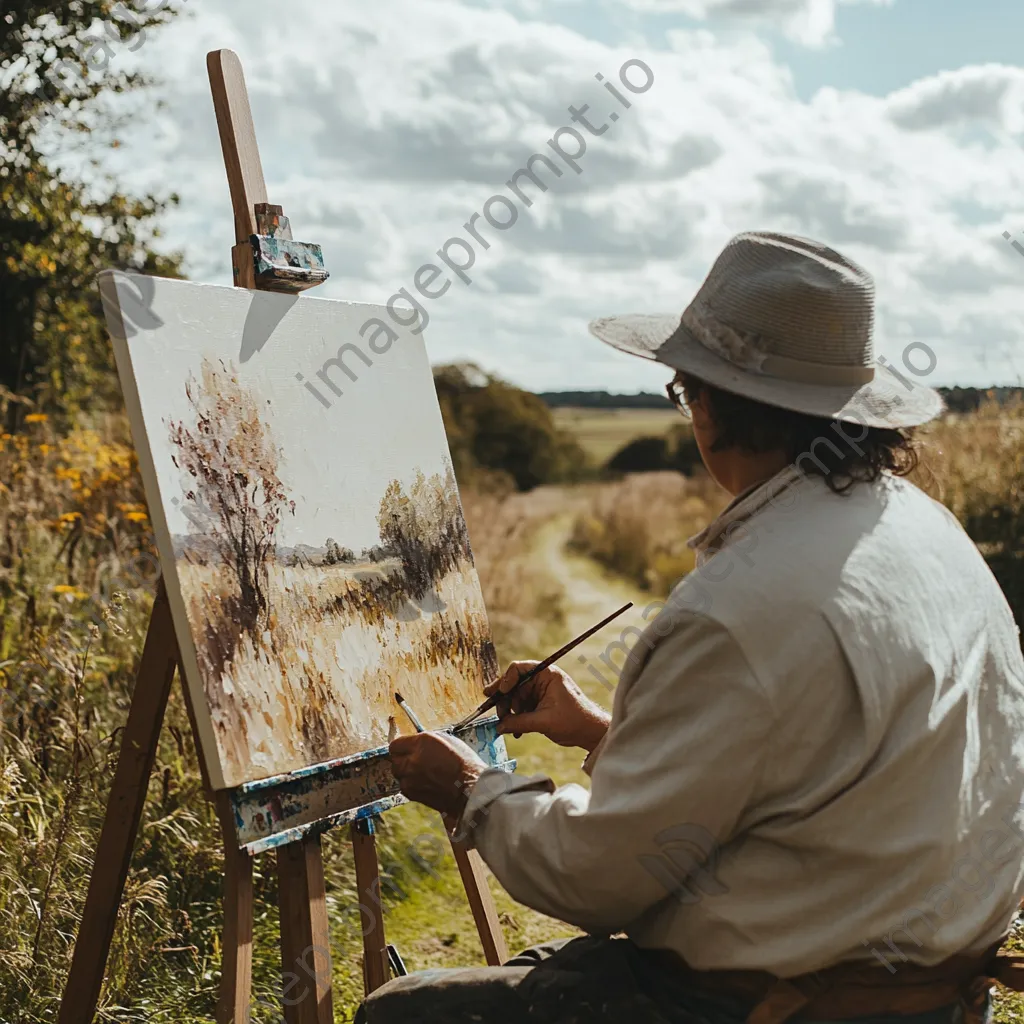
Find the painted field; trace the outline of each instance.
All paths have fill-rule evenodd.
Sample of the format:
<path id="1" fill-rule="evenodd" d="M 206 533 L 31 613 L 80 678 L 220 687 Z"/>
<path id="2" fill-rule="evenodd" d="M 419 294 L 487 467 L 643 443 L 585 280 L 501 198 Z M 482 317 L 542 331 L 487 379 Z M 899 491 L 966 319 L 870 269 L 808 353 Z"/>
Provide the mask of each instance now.
<path id="1" fill-rule="evenodd" d="M 274 564 L 268 568 L 268 616 L 258 631 L 233 633 L 234 619 L 217 614 L 227 602 L 234 581 L 222 567 L 180 564 L 178 570 L 191 621 L 207 625 L 200 634 L 200 663 L 217 740 L 230 765 L 244 766 L 245 776 L 257 778 L 279 773 L 282 767 L 315 763 L 387 744 L 387 718 L 395 712 L 393 692 L 400 690 L 421 715 L 426 728 L 441 728 L 470 711 L 498 669 L 476 573 L 469 559 L 462 559 L 421 595 L 410 597 L 401 567 L 323 565 L 299 567 Z M 412 732 L 410 724 L 396 715 L 400 731 Z"/>
<path id="2" fill-rule="evenodd" d="M 573 434 L 593 461 L 602 465 L 612 455 L 631 440 L 641 436 L 661 435 L 681 421 L 680 415 L 672 409 L 601 409 L 565 407 L 551 410 L 557 425 Z"/>

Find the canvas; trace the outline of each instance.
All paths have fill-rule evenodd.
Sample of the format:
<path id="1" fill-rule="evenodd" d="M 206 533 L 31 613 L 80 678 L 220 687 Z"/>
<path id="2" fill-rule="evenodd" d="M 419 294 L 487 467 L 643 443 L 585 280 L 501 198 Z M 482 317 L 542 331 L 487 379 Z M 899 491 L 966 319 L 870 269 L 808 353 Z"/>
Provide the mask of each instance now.
<path id="1" fill-rule="evenodd" d="M 498 668 L 422 336 L 399 326 L 384 307 L 107 272 L 101 276 L 101 290 L 203 752 L 214 788 L 232 787 L 386 745 L 389 714 L 408 730 L 392 697 L 399 690 L 429 729 L 450 726 L 475 708 Z"/>

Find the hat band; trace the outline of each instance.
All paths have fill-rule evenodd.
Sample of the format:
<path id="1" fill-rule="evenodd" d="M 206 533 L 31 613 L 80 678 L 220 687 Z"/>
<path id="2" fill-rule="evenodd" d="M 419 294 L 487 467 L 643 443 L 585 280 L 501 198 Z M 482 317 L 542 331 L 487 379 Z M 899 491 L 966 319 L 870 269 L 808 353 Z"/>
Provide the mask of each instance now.
<path id="1" fill-rule="evenodd" d="M 762 336 L 752 333 L 740 332 L 719 320 L 712 314 L 706 303 L 697 299 L 682 314 L 680 325 L 704 347 L 740 369 L 795 382 L 829 386 L 861 385 L 871 382 L 875 375 L 875 365 L 845 365 L 827 364 L 781 356 L 766 351 Z"/>
<path id="2" fill-rule="evenodd" d="M 760 371 L 767 375 L 802 383 L 830 386 L 860 385 L 869 383 L 875 378 L 875 367 L 871 365 L 842 365 L 824 364 L 774 355 L 769 355 L 764 362 Z"/>

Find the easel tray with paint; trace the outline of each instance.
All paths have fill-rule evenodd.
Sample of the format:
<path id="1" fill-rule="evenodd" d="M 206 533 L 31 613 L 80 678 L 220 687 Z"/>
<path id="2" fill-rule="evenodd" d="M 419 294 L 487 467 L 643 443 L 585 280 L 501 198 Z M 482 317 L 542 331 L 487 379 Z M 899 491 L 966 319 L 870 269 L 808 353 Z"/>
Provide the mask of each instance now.
<path id="1" fill-rule="evenodd" d="M 404 802 L 392 773 L 386 746 L 354 756 L 242 785 L 229 792 L 240 846 L 254 855 L 300 839 L 305 835 L 372 817 Z M 516 761 L 507 759 L 503 738 L 496 733 L 498 718 L 490 718 L 453 730 L 453 734 L 472 748 L 486 763 L 510 772 L 516 768 Z"/>
<path id="2" fill-rule="evenodd" d="M 429 729 L 450 728 L 478 704 L 481 686 L 497 668 L 422 337 L 406 329 L 387 356 L 327 414 L 295 382 L 295 361 L 318 365 L 350 344 L 368 315 L 387 315 L 384 307 L 296 295 L 327 278 L 320 247 L 292 241 L 283 209 L 269 204 L 241 67 L 230 50 L 208 54 L 208 67 L 234 212 L 233 289 L 105 272 L 100 283 L 162 568 L 58 1024 L 89 1024 L 94 1016 L 172 679 L 180 673 L 207 794 L 217 809 L 225 857 L 223 959 L 217 1020 L 240 1023 L 249 1020 L 254 856 L 272 854 L 277 862 L 283 971 L 313 979 L 304 997 L 283 1007 L 288 1024 L 332 1021 L 331 964 L 321 841 L 326 830 L 349 824 L 359 892 L 380 892 L 373 819 L 403 801 L 386 760 L 387 723 L 396 687 L 409 694 Z M 507 957 L 479 856 L 453 839 L 452 846 L 489 964 Z M 401 958 L 387 953 L 380 902 L 371 900 L 372 927 L 363 926 L 365 990 L 381 985 Z M 455 731 L 492 766 L 513 770 L 493 718 Z M 145 331 L 127 322 L 140 293 L 151 297 Z"/>

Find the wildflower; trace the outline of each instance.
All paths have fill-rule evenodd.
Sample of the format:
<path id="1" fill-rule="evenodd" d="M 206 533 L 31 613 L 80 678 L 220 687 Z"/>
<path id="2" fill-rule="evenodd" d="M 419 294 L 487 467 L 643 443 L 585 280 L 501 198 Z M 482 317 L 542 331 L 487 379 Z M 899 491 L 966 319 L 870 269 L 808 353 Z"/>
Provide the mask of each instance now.
<path id="1" fill-rule="evenodd" d="M 30 424 L 46 422 L 48 419 L 48 415 L 40 413 L 27 414 L 24 420 L 25 424 Z"/>
<path id="2" fill-rule="evenodd" d="M 125 513 L 125 519 L 131 522 L 144 522 L 149 518 L 145 512 L 140 512 L 134 511 Z"/>
<path id="3" fill-rule="evenodd" d="M 84 600 L 89 594 L 77 587 L 66 585 L 54 585 L 52 589 L 54 594 L 60 596 L 66 596 L 71 600 Z"/>
<path id="4" fill-rule="evenodd" d="M 81 519 L 83 515 L 79 512 L 75 511 L 62 514 L 58 520 L 59 523 L 68 524 L 72 524 Z"/>

